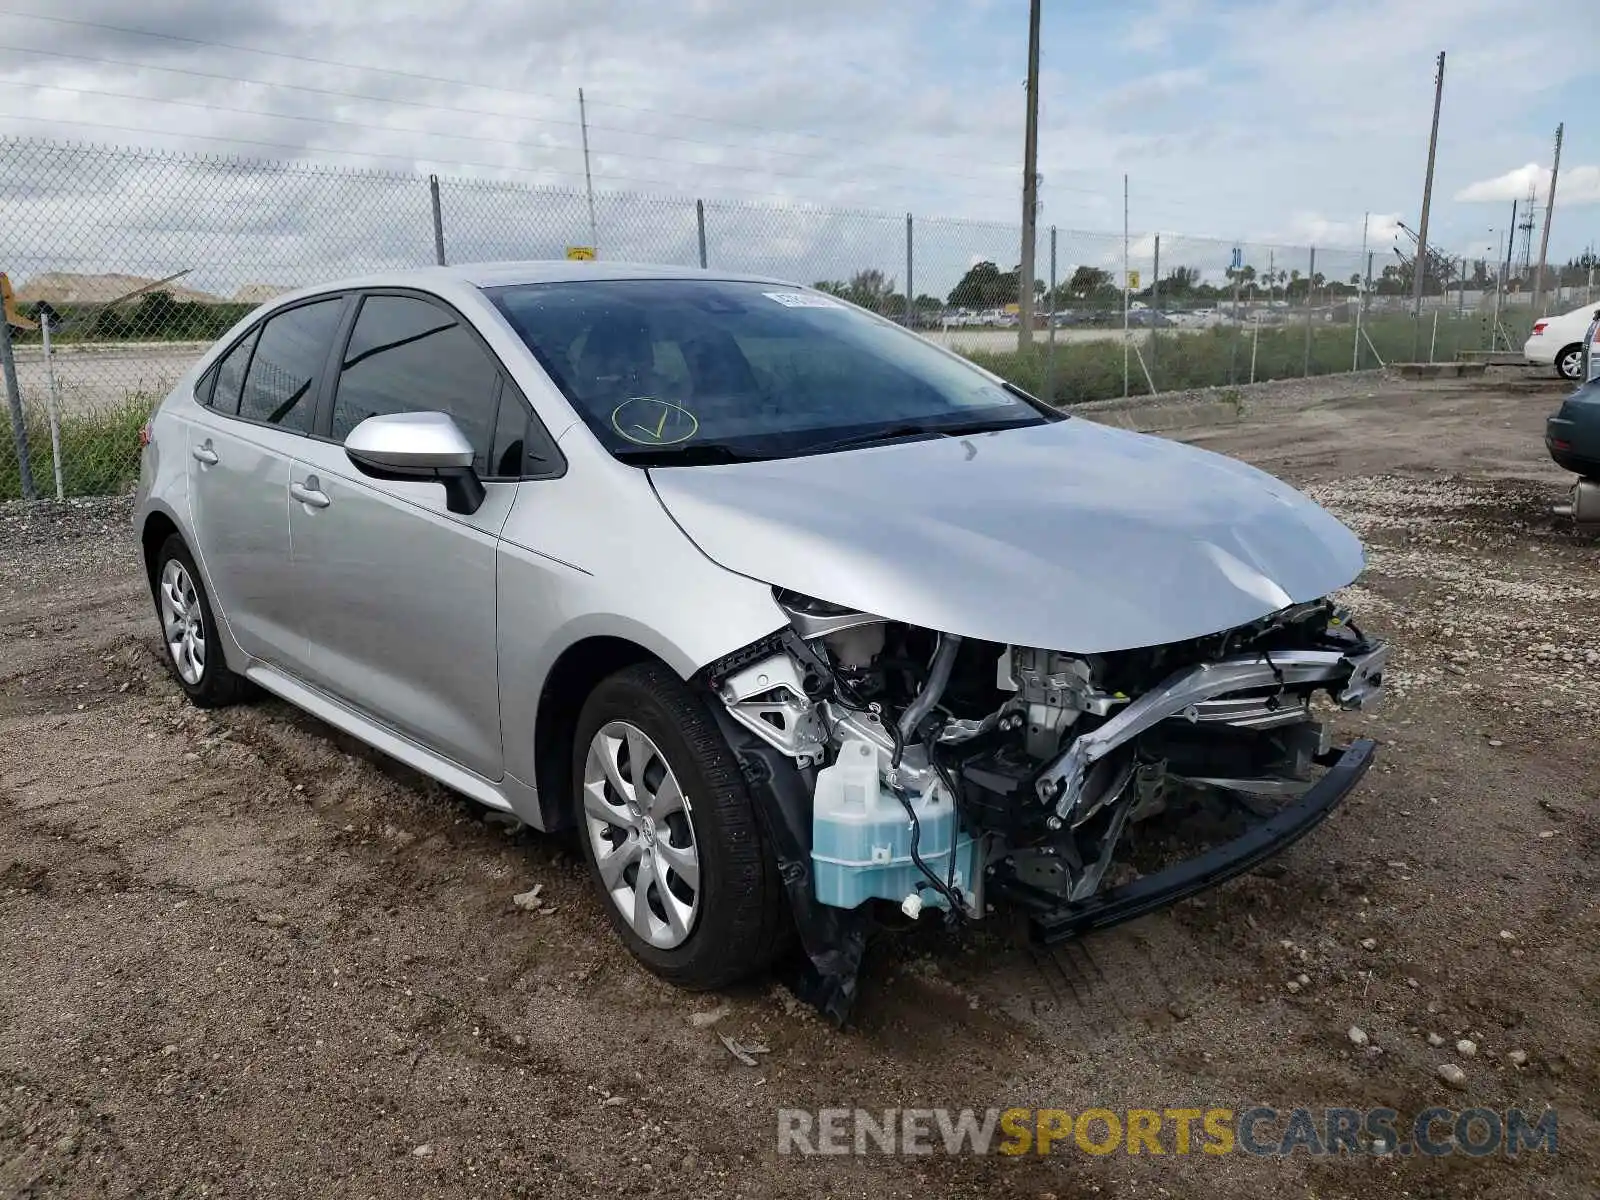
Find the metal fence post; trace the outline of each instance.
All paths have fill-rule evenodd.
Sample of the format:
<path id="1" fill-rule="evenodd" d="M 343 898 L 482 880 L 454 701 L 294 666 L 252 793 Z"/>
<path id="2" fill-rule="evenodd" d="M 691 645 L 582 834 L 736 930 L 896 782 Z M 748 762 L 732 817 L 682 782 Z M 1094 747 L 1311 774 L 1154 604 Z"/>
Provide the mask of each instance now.
<path id="1" fill-rule="evenodd" d="M 914 250 L 913 217 L 909 211 L 906 215 L 906 306 L 907 328 L 915 329 Z"/>
<path id="2" fill-rule="evenodd" d="M 1310 247 L 1306 298 L 1305 337 L 1303 365 L 1303 377 L 1309 377 L 1313 336 L 1312 297 L 1314 289 L 1316 252 L 1315 247 Z"/>
<path id="3" fill-rule="evenodd" d="M 19 480 L 22 497 L 29 502 L 38 498 L 32 474 L 28 439 L 14 359 L 10 326 L 0 313 L 0 366 L 3 370 L 14 440 L 18 457 Z"/>
<path id="4" fill-rule="evenodd" d="M 436 264 L 440 266 L 446 265 L 446 261 L 439 182 L 437 175 L 430 175 L 429 180 Z"/>
<path id="5" fill-rule="evenodd" d="M 695 203 L 697 228 L 699 265 L 702 270 L 708 267 L 706 229 L 703 200 L 697 199 Z"/>
<path id="6" fill-rule="evenodd" d="M 1160 307 L 1160 270 L 1161 240 L 1159 234 L 1155 234 L 1151 288 L 1152 296 L 1150 308 L 1151 314 L 1151 323 L 1148 344 L 1150 351 L 1150 369 L 1158 368 L 1158 326 Z"/>
<path id="7" fill-rule="evenodd" d="M 43 354 L 47 378 L 46 397 L 56 500 L 64 500 L 63 468 L 61 456 L 58 389 L 52 356 L 51 335 L 52 314 L 50 309 L 42 309 L 37 315 L 41 334 Z"/>
<path id="8" fill-rule="evenodd" d="M 1047 404 L 1055 405 L 1053 373 L 1056 341 L 1057 267 L 1057 229 L 1053 224 L 1050 228 L 1050 255 L 1048 307 L 1047 354 L 1044 394 L 1042 398 Z"/>
<path id="9" fill-rule="evenodd" d="M 1355 329 L 1353 342 L 1352 359 L 1352 372 L 1359 371 L 1359 367 L 1363 317 L 1367 301 L 1367 291 L 1370 286 L 1370 257 L 1369 260 L 1368 278 L 1365 284 L 1361 285 L 1358 292 L 1354 325 Z"/>

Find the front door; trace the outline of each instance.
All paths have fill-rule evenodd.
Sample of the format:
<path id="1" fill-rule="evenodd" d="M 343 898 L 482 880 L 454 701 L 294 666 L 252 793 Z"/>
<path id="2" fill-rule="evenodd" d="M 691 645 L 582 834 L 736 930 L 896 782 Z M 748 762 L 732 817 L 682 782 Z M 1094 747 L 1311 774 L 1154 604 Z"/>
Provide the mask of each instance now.
<path id="1" fill-rule="evenodd" d="M 309 439 L 290 469 L 289 528 L 295 585 L 305 601 L 307 681 L 436 753 L 492 781 L 502 775 L 496 642 L 495 578 L 498 537 L 519 485 L 493 481 L 493 446 L 501 387 L 499 367 L 452 311 L 415 296 L 379 294 L 365 297 L 340 360 L 327 438 Z M 373 415 L 409 411 L 442 411 L 450 414 L 479 451 L 487 498 L 476 514 L 449 513 L 441 484 L 374 479 L 361 473 L 344 453 L 341 440 L 362 420 Z"/>

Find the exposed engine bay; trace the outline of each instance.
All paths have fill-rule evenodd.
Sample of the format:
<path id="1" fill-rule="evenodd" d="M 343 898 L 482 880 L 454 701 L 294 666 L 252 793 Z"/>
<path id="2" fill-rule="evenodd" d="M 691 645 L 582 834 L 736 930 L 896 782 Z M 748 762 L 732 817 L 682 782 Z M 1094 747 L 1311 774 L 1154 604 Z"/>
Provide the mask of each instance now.
<path id="1" fill-rule="evenodd" d="M 1328 599 L 1288 607 L 1241 627 L 1174 644 L 1089 655 L 974 640 L 935 632 L 774 589 L 793 627 L 712 666 L 705 677 L 747 747 L 762 743 L 764 755 L 744 755 L 749 782 L 787 785 L 788 827 L 774 838 L 808 953 L 824 974 L 842 969 L 829 940 L 856 926 L 854 918 L 807 919 L 801 904 L 870 917 L 895 910 L 914 920 L 929 906 L 958 919 L 978 919 L 1009 903 L 1030 914 L 1035 935 L 1048 941 L 1137 915 L 1244 871 L 1286 846 L 1334 807 L 1368 765 L 1372 743 L 1332 750 L 1316 705 L 1364 709 L 1379 698 L 1388 646 L 1366 636 Z M 1244 838 L 1127 888 L 1109 888 L 1108 877 L 1132 825 L 1208 802 L 1236 808 L 1259 826 Z"/>

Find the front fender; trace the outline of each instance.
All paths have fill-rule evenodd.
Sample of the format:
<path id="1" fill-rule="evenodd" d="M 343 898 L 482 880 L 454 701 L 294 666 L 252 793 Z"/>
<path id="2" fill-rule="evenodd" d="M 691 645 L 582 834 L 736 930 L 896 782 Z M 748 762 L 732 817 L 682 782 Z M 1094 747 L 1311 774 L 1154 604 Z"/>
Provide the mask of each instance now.
<path id="1" fill-rule="evenodd" d="M 583 474 L 575 470 L 562 480 L 523 484 L 504 529 L 497 561 L 497 629 L 502 731 L 506 769 L 521 780 L 535 782 L 534 735 L 539 703 L 552 668 L 567 650 L 588 638 L 614 638 L 633 644 L 687 680 L 707 664 L 788 625 L 768 586 L 711 563 L 668 517 L 641 474 L 620 465 L 601 486 L 585 486 Z"/>

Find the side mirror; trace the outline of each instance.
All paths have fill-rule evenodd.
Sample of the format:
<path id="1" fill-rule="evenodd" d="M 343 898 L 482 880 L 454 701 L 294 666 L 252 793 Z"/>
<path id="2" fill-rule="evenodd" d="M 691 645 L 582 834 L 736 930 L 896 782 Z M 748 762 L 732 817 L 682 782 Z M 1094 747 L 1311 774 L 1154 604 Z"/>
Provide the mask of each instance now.
<path id="1" fill-rule="evenodd" d="M 343 446 L 351 462 L 363 473 L 377 479 L 413 481 L 436 480 L 444 485 L 448 511 L 467 515 L 479 510 L 487 494 L 473 467 L 474 449 L 450 416 L 442 412 L 426 411 L 377 415 L 363 420 L 347 435 Z"/>

